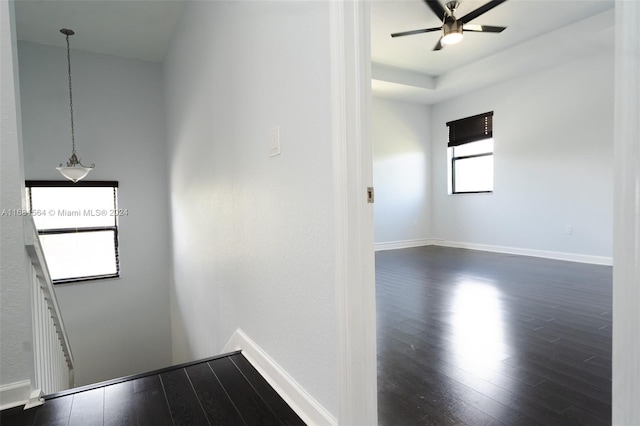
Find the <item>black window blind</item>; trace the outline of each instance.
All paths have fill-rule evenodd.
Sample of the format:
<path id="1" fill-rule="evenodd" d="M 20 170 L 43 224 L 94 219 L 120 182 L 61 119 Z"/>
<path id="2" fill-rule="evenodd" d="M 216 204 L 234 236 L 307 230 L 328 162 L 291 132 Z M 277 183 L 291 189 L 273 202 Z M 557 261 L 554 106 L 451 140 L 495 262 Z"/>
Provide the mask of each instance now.
<path id="1" fill-rule="evenodd" d="M 452 121 L 446 123 L 449 129 L 449 136 L 448 147 L 453 147 L 485 139 L 492 138 L 492 123 L 493 111 Z"/>

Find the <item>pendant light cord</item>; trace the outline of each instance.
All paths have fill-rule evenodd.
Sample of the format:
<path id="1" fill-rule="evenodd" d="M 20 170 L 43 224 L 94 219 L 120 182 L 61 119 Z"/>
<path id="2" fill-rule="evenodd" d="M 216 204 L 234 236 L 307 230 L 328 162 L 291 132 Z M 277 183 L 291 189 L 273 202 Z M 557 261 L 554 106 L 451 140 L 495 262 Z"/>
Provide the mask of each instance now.
<path id="1" fill-rule="evenodd" d="M 70 46 L 69 36 L 75 34 L 74 30 L 63 28 L 59 31 L 66 36 L 67 53 L 68 75 L 69 99 L 69 103 L 71 123 L 72 154 L 67 163 L 66 167 L 61 163 L 57 170 L 66 178 L 74 182 L 74 183 L 84 178 L 95 166 L 92 162 L 91 166 L 84 166 L 77 157 L 76 152 L 75 136 L 74 115 L 72 88 L 71 63 Z"/>
<path id="2" fill-rule="evenodd" d="M 69 99 L 71 119 L 71 127 L 72 149 L 72 154 L 75 155 L 76 153 L 75 145 L 74 126 L 74 117 L 73 108 L 72 91 L 71 68 L 70 49 L 69 38 L 69 34 L 66 34 L 67 51 L 68 67 L 69 91 L 70 98 Z"/>

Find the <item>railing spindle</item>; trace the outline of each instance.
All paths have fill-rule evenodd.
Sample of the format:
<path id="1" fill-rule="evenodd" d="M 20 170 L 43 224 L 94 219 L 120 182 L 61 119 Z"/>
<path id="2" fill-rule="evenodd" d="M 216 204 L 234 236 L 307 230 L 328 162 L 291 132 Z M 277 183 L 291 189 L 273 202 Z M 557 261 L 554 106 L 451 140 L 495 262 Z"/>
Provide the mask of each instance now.
<path id="1" fill-rule="evenodd" d="M 32 297 L 32 314 L 35 380 L 34 389 L 40 389 L 45 395 L 68 389 L 73 386 L 72 380 L 73 358 L 53 287 L 37 232 L 31 216 L 25 216 L 25 244 L 31 261 Z"/>

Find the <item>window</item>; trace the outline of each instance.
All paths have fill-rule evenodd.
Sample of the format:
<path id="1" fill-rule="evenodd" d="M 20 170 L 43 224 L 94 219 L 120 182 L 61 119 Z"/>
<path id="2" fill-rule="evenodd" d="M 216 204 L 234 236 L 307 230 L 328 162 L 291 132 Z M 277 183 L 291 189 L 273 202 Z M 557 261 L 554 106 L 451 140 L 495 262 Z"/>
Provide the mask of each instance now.
<path id="1" fill-rule="evenodd" d="M 492 131 L 493 111 L 446 123 L 449 129 L 448 155 L 449 161 L 449 194 L 474 193 L 489 193 L 493 191 L 493 136 Z"/>
<path id="2" fill-rule="evenodd" d="M 26 181 L 28 205 L 38 231 L 51 277 L 54 284 L 115 277 L 119 277 L 118 236 L 118 216 L 124 215 L 128 212 L 118 210 L 117 201 L 118 182 L 100 182 L 84 181 L 76 183 L 61 181 Z"/>

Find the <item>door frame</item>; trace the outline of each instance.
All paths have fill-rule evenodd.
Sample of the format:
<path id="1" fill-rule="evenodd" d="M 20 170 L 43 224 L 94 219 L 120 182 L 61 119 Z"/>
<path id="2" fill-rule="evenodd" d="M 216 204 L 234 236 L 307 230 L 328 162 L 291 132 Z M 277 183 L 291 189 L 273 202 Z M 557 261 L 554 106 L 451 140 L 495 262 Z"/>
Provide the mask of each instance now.
<path id="1" fill-rule="evenodd" d="M 373 251 L 373 206 L 366 203 L 366 186 L 372 186 L 372 165 L 369 9 L 366 0 L 330 0 L 332 108 L 334 170 L 336 293 L 338 321 L 339 424 L 377 424 L 376 340 L 375 335 L 375 270 Z M 615 109 L 614 217 L 613 342 L 612 404 L 613 424 L 635 424 L 640 422 L 640 373 L 636 361 L 640 355 L 640 265 L 637 261 L 640 255 L 640 203 L 637 198 L 640 193 L 640 129 L 637 118 L 640 113 L 640 82 L 637 72 L 640 67 L 640 1 L 616 0 Z"/>
<path id="2" fill-rule="evenodd" d="M 640 424 L 640 368 L 638 362 L 640 355 L 640 240 L 640 126 L 638 119 L 640 112 L 640 42 L 640 1 L 615 0 L 615 59 L 614 132 L 614 192 L 613 314 L 612 378 L 612 425 Z"/>
<path id="3" fill-rule="evenodd" d="M 338 342 L 338 356 L 339 424 L 352 425 L 377 425 L 377 366 L 373 208 L 367 197 L 367 187 L 373 187 L 371 123 L 371 75 L 369 6 L 366 0 L 330 0 L 331 103 L 334 200 L 336 291 Z"/>

